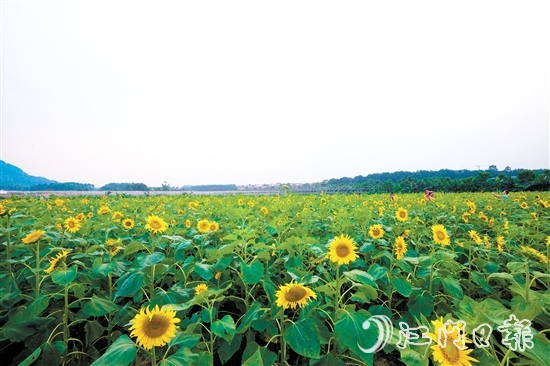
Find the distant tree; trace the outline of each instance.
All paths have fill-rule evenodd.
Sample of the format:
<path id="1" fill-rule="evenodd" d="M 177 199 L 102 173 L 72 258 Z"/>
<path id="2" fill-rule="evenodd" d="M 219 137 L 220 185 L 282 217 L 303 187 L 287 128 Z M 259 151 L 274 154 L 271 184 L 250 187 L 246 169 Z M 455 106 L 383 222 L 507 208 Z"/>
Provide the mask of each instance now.
<path id="1" fill-rule="evenodd" d="M 498 170 L 496 165 L 490 165 L 488 169 L 489 171 L 493 172 L 497 172 Z"/>
<path id="2" fill-rule="evenodd" d="M 98 189 L 104 191 L 149 191 L 149 189 L 146 184 L 140 183 L 110 183 Z"/>
<path id="3" fill-rule="evenodd" d="M 512 169 L 508 166 L 506 166 L 504 170 L 506 172 L 510 172 Z"/>

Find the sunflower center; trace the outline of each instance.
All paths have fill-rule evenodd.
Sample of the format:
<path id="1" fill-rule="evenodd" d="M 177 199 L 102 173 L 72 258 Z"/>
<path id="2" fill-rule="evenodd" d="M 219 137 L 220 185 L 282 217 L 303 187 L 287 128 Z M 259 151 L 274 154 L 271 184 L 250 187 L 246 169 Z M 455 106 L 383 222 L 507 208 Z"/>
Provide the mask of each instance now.
<path id="1" fill-rule="evenodd" d="M 295 286 L 297 287 L 293 287 L 290 289 L 288 291 L 285 295 L 285 300 L 289 302 L 296 302 L 301 300 L 305 297 L 307 293 L 305 289 L 299 286 Z"/>
<path id="2" fill-rule="evenodd" d="M 164 316 L 154 314 L 149 321 L 144 322 L 143 329 L 144 334 L 148 337 L 153 338 L 157 338 L 165 334 L 170 325 L 170 321 Z"/>
<path id="3" fill-rule="evenodd" d="M 440 347 L 442 353 L 446 361 L 451 364 L 454 364 L 459 361 L 460 357 L 460 351 L 453 342 L 453 340 L 448 338 L 446 344 L 445 348 Z"/>
<path id="4" fill-rule="evenodd" d="M 338 257 L 343 258 L 347 257 L 350 253 L 350 249 L 348 245 L 344 244 L 339 244 L 336 248 L 335 250 Z"/>
<path id="5" fill-rule="evenodd" d="M 403 211 L 402 210 L 399 214 L 399 215 L 401 218 L 405 218 L 406 217 L 406 213 Z"/>
<path id="6" fill-rule="evenodd" d="M 161 225 L 159 221 L 155 220 L 153 221 L 151 221 L 150 226 L 154 229 L 160 229 L 161 227 Z"/>
<path id="7" fill-rule="evenodd" d="M 74 228 L 75 227 L 75 223 L 73 221 L 69 221 L 68 224 L 68 225 L 70 228 Z"/>
<path id="8" fill-rule="evenodd" d="M 377 228 L 373 229 L 373 235 L 375 236 L 379 236 L 380 232 L 381 231 Z"/>
<path id="9" fill-rule="evenodd" d="M 445 239 L 445 235 L 442 231 L 438 231 L 436 234 L 436 235 L 438 239 L 438 240 L 443 241 Z"/>

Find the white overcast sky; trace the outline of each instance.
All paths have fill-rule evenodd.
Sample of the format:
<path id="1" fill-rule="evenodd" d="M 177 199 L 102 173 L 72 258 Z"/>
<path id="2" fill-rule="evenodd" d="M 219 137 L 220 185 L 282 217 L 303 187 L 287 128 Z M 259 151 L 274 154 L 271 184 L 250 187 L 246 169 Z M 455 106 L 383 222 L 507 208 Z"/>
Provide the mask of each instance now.
<path id="1" fill-rule="evenodd" d="M 101 186 L 110 182 L 142 182 L 150 186 L 195 184 L 305 182 L 383 172 L 452 169 L 485 169 L 489 166 L 535 169 L 549 168 L 549 1 L 254 1 L 3 1 L 1 5 L 1 159 L 31 174 L 59 181 L 73 181 Z"/>

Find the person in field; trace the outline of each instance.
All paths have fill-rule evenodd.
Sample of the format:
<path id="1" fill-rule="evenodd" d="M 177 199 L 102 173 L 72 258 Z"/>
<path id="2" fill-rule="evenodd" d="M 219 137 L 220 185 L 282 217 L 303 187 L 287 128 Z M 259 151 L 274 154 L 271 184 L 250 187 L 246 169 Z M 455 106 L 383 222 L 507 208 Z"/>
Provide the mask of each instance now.
<path id="1" fill-rule="evenodd" d="M 508 201 L 509 199 L 508 195 L 508 191 L 506 190 L 505 190 L 501 193 L 503 194 L 492 193 L 492 195 L 498 198 L 502 198 L 504 201 Z"/>
<path id="2" fill-rule="evenodd" d="M 434 198 L 434 192 L 430 190 L 426 189 L 425 192 L 425 196 L 426 200 L 430 200 Z"/>

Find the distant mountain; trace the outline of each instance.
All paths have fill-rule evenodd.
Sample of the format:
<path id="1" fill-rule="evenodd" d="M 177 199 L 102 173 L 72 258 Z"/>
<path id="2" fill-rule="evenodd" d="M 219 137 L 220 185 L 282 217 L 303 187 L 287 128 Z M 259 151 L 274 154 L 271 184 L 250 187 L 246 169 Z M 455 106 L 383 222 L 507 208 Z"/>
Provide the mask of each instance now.
<path id="1" fill-rule="evenodd" d="M 19 168 L 15 166 L 0 160 L 0 189 L 7 190 L 26 190 L 33 186 L 41 184 L 45 184 L 58 183 L 58 182 L 41 177 L 33 176 L 29 175 Z"/>

